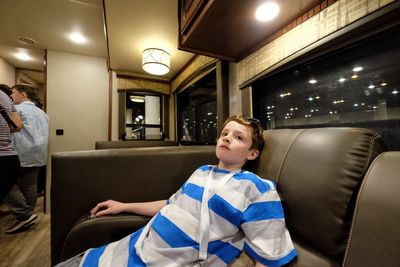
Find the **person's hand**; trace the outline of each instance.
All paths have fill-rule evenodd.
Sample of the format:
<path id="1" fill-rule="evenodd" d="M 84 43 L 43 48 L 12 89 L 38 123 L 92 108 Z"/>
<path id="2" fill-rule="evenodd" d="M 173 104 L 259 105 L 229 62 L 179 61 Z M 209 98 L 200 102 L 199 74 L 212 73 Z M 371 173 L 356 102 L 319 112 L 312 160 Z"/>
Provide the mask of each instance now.
<path id="1" fill-rule="evenodd" d="M 93 217 L 101 216 L 111 214 L 117 214 L 122 212 L 124 207 L 124 203 L 112 200 L 108 200 L 97 204 L 90 212 L 91 213 Z"/>

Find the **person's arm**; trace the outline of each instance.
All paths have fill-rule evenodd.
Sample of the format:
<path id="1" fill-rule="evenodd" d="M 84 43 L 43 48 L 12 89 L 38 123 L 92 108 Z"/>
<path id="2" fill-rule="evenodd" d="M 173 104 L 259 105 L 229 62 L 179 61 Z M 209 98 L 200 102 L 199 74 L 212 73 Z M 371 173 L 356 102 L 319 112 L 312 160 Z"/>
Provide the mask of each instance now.
<path id="1" fill-rule="evenodd" d="M 23 126 L 22 120 L 21 119 L 18 113 L 18 112 L 14 111 L 16 112 L 12 112 L 11 115 L 10 119 L 11 119 L 13 123 L 18 127 L 16 128 L 10 127 L 10 131 L 13 132 L 17 132 L 21 130 Z"/>
<path id="2" fill-rule="evenodd" d="M 264 265 L 259 262 L 256 261 L 255 267 L 269 267 L 265 265 Z"/>
<path id="3" fill-rule="evenodd" d="M 99 203 L 89 212 L 95 216 L 101 216 L 111 214 L 117 214 L 123 212 L 133 213 L 141 215 L 149 216 L 153 216 L 159 211 L 166 205 L 166 200 L 162 200 L 149 202 L 135 203 L 125 203 L 112 200 L 107 200 L 107 201 Z"/>

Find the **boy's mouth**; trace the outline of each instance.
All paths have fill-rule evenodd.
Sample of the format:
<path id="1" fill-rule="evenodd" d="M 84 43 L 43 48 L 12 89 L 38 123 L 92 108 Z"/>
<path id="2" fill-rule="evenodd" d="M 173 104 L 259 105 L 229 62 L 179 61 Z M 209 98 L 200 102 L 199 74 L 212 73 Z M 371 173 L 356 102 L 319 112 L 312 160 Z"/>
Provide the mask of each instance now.
<path id="1" fill-rule="evenodd" d="M 220 149 L 221 148 L 228 150 L 229 150 L 229 147 L 225 145 L 220 145 Z"/>

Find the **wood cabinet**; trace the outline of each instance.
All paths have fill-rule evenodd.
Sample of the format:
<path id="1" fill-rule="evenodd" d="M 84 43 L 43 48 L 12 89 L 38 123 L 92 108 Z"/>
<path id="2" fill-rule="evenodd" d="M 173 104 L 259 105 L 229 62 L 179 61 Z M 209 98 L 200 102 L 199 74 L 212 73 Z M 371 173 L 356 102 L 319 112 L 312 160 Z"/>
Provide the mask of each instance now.
<path id="1" fill-rule="evenodd" d="M 188 29 L 200 10 L 207 1 L 205 0 L 184 0 L 180 1 L 180 8 L 179 6 L 180 14 L 180 31 L 181 33 L 185 33 Z"/>
<path id="2" fill-rule="evenodd" d="M 321 1 L 319 0 L 299 0 L 293 1 L 287 0 L 279 2 L 280 6 L 280 14 L 274 21 L 267 23 L 261 23 L 255 19 L 255 12 L 258 6 L 264 2 L 263 0 L 178 0 L 179 36 L 179 49 L 230 61 L 239 61 L 264 45 L 268 38 L 301 16 Z"/>

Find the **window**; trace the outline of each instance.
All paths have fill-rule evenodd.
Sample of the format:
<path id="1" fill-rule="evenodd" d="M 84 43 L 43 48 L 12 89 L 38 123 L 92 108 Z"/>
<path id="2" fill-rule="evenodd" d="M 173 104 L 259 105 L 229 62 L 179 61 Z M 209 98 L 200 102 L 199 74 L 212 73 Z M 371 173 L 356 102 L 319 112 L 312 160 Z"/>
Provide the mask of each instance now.
<path id="1" fill-rule="evenodd" d="M 182 92 L 178 93 L 177 97 L 178 107 L 178 139 L 181 144 L 207 145 L 216 144 L 217 136 L 217 119 L 216 114 L 217 110 L 216 103 L 216 74 L 214 70 Z"/>
<path id="2" fill-rule="evenodd" d="M 126 98 L 125 102 L 126 106 L 125 113 L 125 139 L 129 140 L 132 139 L 163 139 L 163 131 L 161 123 L 161 96 L 157 95 L 142 94 L 135 92 L 126 92 Z"/>
<path id="3" fill-rule="evenodd" d="M 260 119 L 265 129 L 284 128 L 301 128 L 339 126 L 370 128 L 382 135 L 389 149 L 394 150 L 400 150 L 400 69 L 397 64 L 400 60 L 400 26 L 391 29 L 313 61 L 284 71 L 264 79 L 253 84 L 253 114 Z"/>

